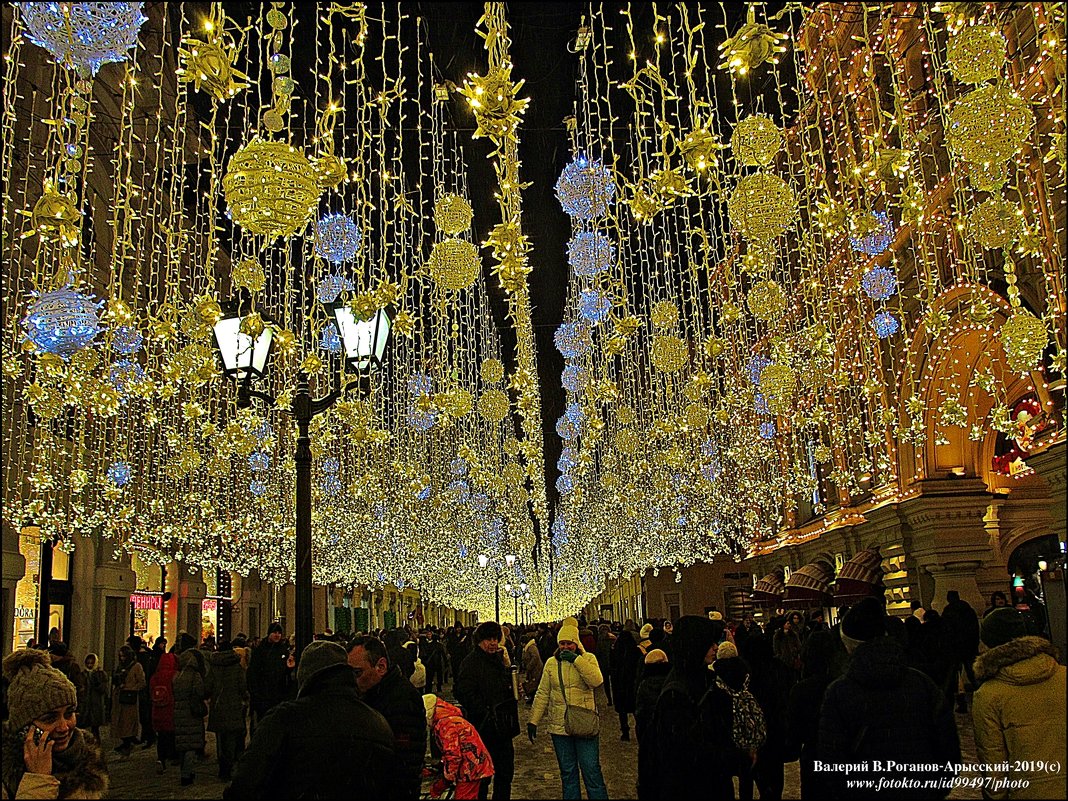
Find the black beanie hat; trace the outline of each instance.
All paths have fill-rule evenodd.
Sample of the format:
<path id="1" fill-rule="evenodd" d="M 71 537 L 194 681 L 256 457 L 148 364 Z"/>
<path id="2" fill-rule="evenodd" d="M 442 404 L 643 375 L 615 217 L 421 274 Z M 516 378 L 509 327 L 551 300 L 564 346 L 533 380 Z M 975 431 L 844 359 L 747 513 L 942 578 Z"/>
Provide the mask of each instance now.
<path id="1" fill-rule="evenodd" d="M 268 635 L 276 632 L 280 634 L 284 634 L 283 628 L 281 624 L 277 622 L 272 622 L 268 627 L 267 631 Z"/>
<path id="2" fill-rule="evenodd" d="M 864 599 L 852 607 L 842 620 L 841 631 L 843 635 L 853 640 L 862 642 L 886 635 L 886 612 L 882 603 L 876 598 L 870 597 Z"/>
<path id="3" fill-rule="evenodd" d="M 993 610 L 983 618 L 981 625 L 981 640 L 987 647 L 992 648 L 1002 645 L 1013 639 L 1026 636 L 1028 632 L 1025 619 L 1021 612 L 1012 607 L 1001 607 Z"/>

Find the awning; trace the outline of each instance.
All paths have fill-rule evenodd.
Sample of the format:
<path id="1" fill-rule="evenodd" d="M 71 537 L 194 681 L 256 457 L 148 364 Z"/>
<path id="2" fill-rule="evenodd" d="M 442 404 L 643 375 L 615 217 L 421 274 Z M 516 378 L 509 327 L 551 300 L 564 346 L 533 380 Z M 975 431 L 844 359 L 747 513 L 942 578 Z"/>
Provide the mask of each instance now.
<path id="1" fill-rule="evenodd" d="M 803 567 L 794 572 L 786 584 L 785 600 L 792 602 L 800 602 L 813 606 L 829 606 L 832 600 L 831 591 L 831 584 L 834 579 L 834 570 L 831 564 L 822 560 L 818 560 Z"/>
<path id="2" fill-rule="evenodd" d="M 835 583 L 835 604 L 853 603 L 867 597 L 882 595 L 884 591 L 883 580 L 882 557 L 877 547 L 858 552 L 845 563 Z"/>
<path id="3" fill-rule="evenodd" d="M 783 600 L 785 589 L 782 572 L 777 570 L 770 573 L 756 583 L 753 589 L 752 598 L 755 603 L 770 605 L 776 605 Z"/>

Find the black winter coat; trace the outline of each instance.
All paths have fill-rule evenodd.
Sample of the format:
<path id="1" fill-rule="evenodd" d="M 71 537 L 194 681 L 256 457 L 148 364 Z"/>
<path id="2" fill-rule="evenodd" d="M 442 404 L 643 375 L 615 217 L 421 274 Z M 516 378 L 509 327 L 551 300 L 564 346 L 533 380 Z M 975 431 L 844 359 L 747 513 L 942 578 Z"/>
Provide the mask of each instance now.
<path id="1" fill-rule="evenodd" d="M 320 799 L 393 799 L 402 797 L 396 785 L 396 769 L 391 731 L 385 719 L 359 699 L 352 671 L 339 666 L 315 678 L 303 688 L 301 697 L 278 704 L 258 724 L 246 750 L 237 763 L 232 783 L 223 793 L 224 799 L 264 799 L 287 798 Z"/>
<path id="2" fill-rule="evenodd" d="M 654 716 L 657 702 L 671 667 L 668 662 L 646 664 L 637 692 L 635 716 L 635 729 L 638 742 L 638 799 L 654 798 L 657 751 L 657 744 L 653 727 Z"/>
<path id="3" fill-rule="evenodd" d="M 496 742 L 507 741 L 519 734 L 518 706 L 512 689 L 511 674 L 500 653 L 491 655 L 476 646 L 463 661 L 453 686 L 454 694 L 463 708 L 465 718 L 473 724 L 484 741 L 488 740 Z"/>
<path id="4" fill-rule="evenodd" d="M 418 797 L 427 738 L 426 715 L 420 692 L 401 673 L 397 667 L 392 666 L 379 683 L 361 698 L 365 703 L 384 717 L 391 728 L 400 784 L 408 789 L 410 797 Z"/>
<path id="5" fill-rule="evenodd" d="M 289 681 L 289 670 L 287 666 L 288 646 L 285 640 L 273 643 L 266 639 L 252 651 L 247 672 L 247 683 L 251 701 L 255 704 L 262 704 L 268 708 L 286 699 Z"/>
<path id="6" fill-rule="evenodd" d="M 831 679 L 828 673 L 806 677 L 796 684 L 790 693 L 786 716 L 786 762 L 799 758 L 800 766 L 802 799 L 825 798 L 829 794 L 823 784 L 824 774 L 814 772 L 814 765 L 817 755 L 820 713 L 826 691 Z"/>
<path id="7" fill-rule="evenodd" d="M 177 751 L 199 751 L 205 748 L 205 732 L 206 696 L 204 679 L 205 667 L 203 656 L 197 649 L 191 648 L 179 654 L 179 672 L 174 678 L 172 688 L 175 707 L 174 717 L 175 731 L 175 746 Z"/>
<path id="8" fill-rule="evenodd" d="M 207 729 L 214 732 L 231 731 L 245 732 L 249 697 L 246 685 L 246 673 L 239 656 L 233 649 L 210 654 L 209 659 L 210 668 L 205 684 L 205 691 L 211 702 Z"/>
<path id="9" fill-rule="evenodd" d="M 941 621 L 950 651 L 956 660 L 963 662 L 972 662 L 978 654 L 980 641 L 980 623 L 976 612 L 966 601 L 959 600 L 948 603 L 942 612 Z"/>
<path id="10" fill-rule="evenodd" d="M 623 631 L 619 635 L 612 649 L 611 656 L 611 675 L 614 707 L 617 713 L 633 713 L 636 708 L 636 700 L 638 676 L 643 656 L 633 632 Z"/>
<path id="11" fill-rule="evenodd" d="M 844 676 L 834 681 L 827 689 L 820 716 L 818 754 L 821 761 L 830 763 L 893 762 L 905 764 L 960 763 L 960 745 L 952 710 L 940 689 L 924 674 L 907 666 L 902 646 L 893 637 L 881 637 L 858 645 Z M 922 781 L 948 778 L 949 774 L 932 771 L 895 770 L 867 771 L 862 777 L 869 781 L 911 779 Z M 871 790 L 847 789 L 846 776 L 842 774 L 827 774 L 830 797 L 838 799 L 869 797 Z M 938 799 L 947 796 L 949 789 L 895 789 L 895 798 Z"/>

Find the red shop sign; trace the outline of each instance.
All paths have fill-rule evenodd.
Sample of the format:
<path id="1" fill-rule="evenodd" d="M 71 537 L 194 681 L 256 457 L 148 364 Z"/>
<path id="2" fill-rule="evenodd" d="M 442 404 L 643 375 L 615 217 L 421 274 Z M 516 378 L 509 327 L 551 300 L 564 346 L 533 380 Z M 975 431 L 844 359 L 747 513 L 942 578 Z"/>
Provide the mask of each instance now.
<path id="1" fill-rule="evenodd" d="M 206 599 L 202 601 L 202 611 L 207 612 L 213 612 L 217 611 L 217 601 L 214 599 Z"/>
<path id="2" fill-rule="evenodd" d="M 162 595 L 134 593 L 129 597 L 135 609 L 154 611 L 160 611 L 162 608 Z"/>

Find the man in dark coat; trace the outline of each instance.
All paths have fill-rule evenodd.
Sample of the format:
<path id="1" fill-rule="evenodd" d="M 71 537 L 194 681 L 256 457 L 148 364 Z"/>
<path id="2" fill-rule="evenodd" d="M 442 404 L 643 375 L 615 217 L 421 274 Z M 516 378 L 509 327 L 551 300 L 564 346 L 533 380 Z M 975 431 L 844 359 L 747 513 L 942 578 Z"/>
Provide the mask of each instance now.
<path id="1" fill-rule="evenodd" d="M 752 774 L 762 800 L 781 798 L 784 786 L 784 764 L 786 760 L 786 715 L 790 691 L 798 679 L 795 671 L 773 655 L 772 644 L 766 636 L 754 633 L 745 639 L 740 648 L 741 657 L 748 665 L 750 672 L 749 688 L 763 711 L 766 727 L 766 740 L 758 751 Z"/>
<path id="2" fill-rule="evenodd" d="M 613 646 L 610 657 L 614 707 L 619 717 L 622 741 L 630 741 L 629 715 L 635 713 L 638 675 L 643 656 L 642 651 L 638 646 L 636 626 L 633 620 L 627 620 L 622 631 Z"/>
<path id="3" fill-rule="evenodd" d="M 426 681 L 425 688 L 427 692 L 436 692 L 439 696 L 442 691 L 442 685 L 444 674 L 444 655 L 442 643 L 437 632 L 431 630 L 420 633 L 418 645 L 419 657 L 426 669 Z"/>
<path id="4" fill-rule="evenodd" d="M 816 629 L 809 636 L 801 648 L 802 678 L 791 690 L 786 715 L 786 738 L 788 759 L 800 759 L 800 794 L 803 801 L 826 798 L 828 793 L 823 784 L 823 774 L 815 771 L 817 752 L 820 712 L 826 690 L 832 679 L 831 663 L 837 636 L 828 630 Z"/>
<path id="5" fill-rule="evenodd" d="M 464 717 L 475 726 L 493 760 L 495 774 L 493 780 L 493 801 L 509 801 L 514 770 L 514 750 L 513 739 L 519 732 L 518 704 L 513 693 L 510 668 L 504 663 L 499 644 L 502 636 L 501 626 L 491 620 L 479 624 L 472 636 L 474 647 L 461 665 L 454 683 L 454 693 L 463 708 Z M 479 794 L 481 799 L 486 799 L 490 779 L 484 779 Z"/>
<path id="6" fill-rule="evenodd" d="M 972 665 L 979 653 L 980 633 L 980 625 L 977 613 L 966 601 L 962 600 L 956 590 L 949 590 L 947 594 L 947 603 L 941 615 L 943 629 L 954 663 L 949 690 L 951 694 L 956 693 L 956 677 L 963 668 L 968 681 L 973 688 L 976 684 L 975 676 Z M 964 693 L 956 694 L 957 712 L 967 712 L 966 702 Z"/>
<path id="7" fill-rule="evenodd" d="M 912 780 L 920 783 L 920 788 L 894 787 L 894 798 L 940 799 L 949 794 L 949 780 L 953 776 L 944 766 L 961 762 L 961 752 L 952 707 L 945 702 L 944 694 L 927 675 L 907 666 L 903 649 L 895 637 L 887 636 L 887 616 L 881 599 L 867 598 L 852 608 L 842 621 L 841 636 L 852 656 L 844 676 L 831 683 L 826 692 L 820 716 L 818 753 L 820 762 L 838 764 L 881 763 L 885 769 L 864 772 L 865 782 Z M 849 778 L 844 772 L 826 774 L 830 799 L 869 798 L 872 790 L 849 787 Z M 888 769 L 891 762 L 910 765 L 942 765 L 943 770 L 918 770 Z M 937 784 L 934 789 L 926 787 L 928 780 Z"/>
<path id="8" fill-rule="evenodd" d="M 420 791 L 421 775 L 427 738 L 427 720 L 421 694 L 395 665 L 391 665 L 383 642 L 373 637 L 358 637 L 349 643 L 347 661 L 354 673 L 361 699 L 385 718 L 391 728 L 398 772 L 398 790 L 402 798 L 417 799 Z"/>
<path id="9" fill-rule="evenodd" d="M 654 715 L 657 702 L 671 667 L 666 653 L 659 649 L 653 649 L 645 656 L 643 669 L 636 696 L 635 731 L 638 742 L 638 797 L 642 800 L 655 797 L 653 779 L 656 770 L 657 746 L 652 728 Z"/>
<path id="10" fill-rule="evenodd" d="M 266 715 L 269 710 L 286 698 L 289 670 L 287 666 L 288 644 L 283 639 L 282 626 L 275 621 L 268 627 L 268 636 L 252 651 L 247 672 L 247 680 L 250 697 L 253 727 Z"/>
<path id="11" fill-rule="evenodd" d="M 205 682 L 205 693 L 211 701 L 207 729 L 216 733 L 216 737 L 220 779 L 229 780 L 234 766 L 245 748 L 246 720 L 248 705 L 248 695 L 245 669 L 241 663 L 240 657 L 229 640 L 219 641 L 219 650 L 208 655 L 209 670 Z"/>
<path id="12" fill-rule="evenodd" d="M 385 719 L 359 699 L 355 676 L 347 661 L 345 649 L 333 641 L 321 640 L 310 643 L 304 650 L 297 668 L 297 700 L 281 702 L 261 721 L 235 769 L 233 782 L 222 795 L 226 799 L 325 798 L 389 799 L 398 797 L 392 735 Z"/>
<path id="13" fill-rule="evenodd" d="M 154 745 L 156 737 L 152 723 L 151 714 L 152 705 L 147 683 L 145 687 L 139 691 L 139 714 L 141 730 L 140 739 L 146 749 Z M 159 658 L 149 649 L 140 636 L 132 635 L 126 641 L 134 653 L 136 661 L 140 664 L 145 674 L 146 682 L 150 681 Z"/>
<path id="14" fill-rule="evenodd" d="M 723 623 L 704 616 L 682 616 L 675 624 L 672 639 L 672 666 L 657 702 L 650 734 L 656 746 L 656 760 L 641 780 L 644 797 L 669 801 L 688 798 L 733 798 L 733 789 L 726 760 L 731 751 L 730 727 L 721 725 L 723 720 L 731 721 L 731 708 L 722 706 L 723 695 L 706 694 L 713 674 L 707 668 L 715 660 L 717 644 L 723 632 Z"/>

